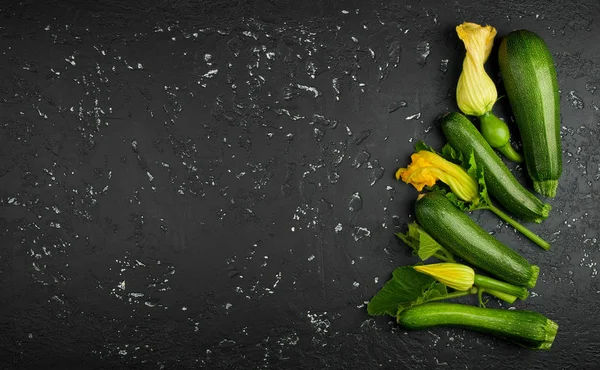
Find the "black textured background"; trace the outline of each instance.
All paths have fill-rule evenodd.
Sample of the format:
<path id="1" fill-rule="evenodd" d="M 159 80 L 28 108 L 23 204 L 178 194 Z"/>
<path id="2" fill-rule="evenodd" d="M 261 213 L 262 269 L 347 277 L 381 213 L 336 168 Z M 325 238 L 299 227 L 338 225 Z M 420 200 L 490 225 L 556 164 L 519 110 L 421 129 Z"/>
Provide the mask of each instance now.
<path id="1" fill-rule="evenodd" d="M 149 0 L 143 1 L 2 1 L 0 13 L 0 369 L 205 369 L 488 368 L 593 368 L 599 358 L 597 304 L 600 292 L 597 273 L 600 176 L 598 87 L 600 83 L 600 7 L 597 1 L 423 1 L 236 1 Z M 527 225 L 554 244 L 546 253 L 486 212 L 473 213 L 480 224 L 543 269 L 533 296 L 515 307 L 540 311 L 561 325 L 551 352 L 533 352 L 477 333 L 443 328 L 408 333 L 386 318 L 368 318 L 365 305 L 398 266 L 415 261 L 393 235 L 408 223 L 416 191 L 392 178 L 397 167 L 406 165 L 416 139 L 438 147 L 444 142 L 435 118 L 456 108 L 454 92 L 464 52 L 453 27 L 466 20 L 494 25 L 500 37 L 516 28 L 528 28 L 546 39 L 557 65 L 561 95 L 564 172 L 550 218 L 541 225 Z M 509 119 L 505 98 L 497 104 L 499 115 Z M 490 67 L 495 80 L 497 67 L 493 59 Z M 514 172 L 525 182 L 518 166 Z"/>

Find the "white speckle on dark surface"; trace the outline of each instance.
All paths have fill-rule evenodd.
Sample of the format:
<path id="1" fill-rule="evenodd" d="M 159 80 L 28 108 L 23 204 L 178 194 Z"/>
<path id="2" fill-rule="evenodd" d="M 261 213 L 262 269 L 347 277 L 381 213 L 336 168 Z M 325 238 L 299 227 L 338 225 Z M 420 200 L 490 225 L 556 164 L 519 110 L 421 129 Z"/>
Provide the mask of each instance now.
<path id="1" fill-rule="evenodd" d="M 572 106 L 577 109 L 583 109 L 585 105 L 584 104 L 583 100 L 577 95 L 575 91 L 570 91 L 567 99 L 571 102 Z"/>
<path id="2" fill-rule="evenodd" d="M 334 96 L 337 102 L 338 101 L 341 99 L 339 98 L 340 92 L 339 79 L 337 78 L 333 78 L 332 81 L 332 87 L 334 91 Z"/>
<path id="3" fill-rule="evenodd" d="M 212 78 L 218 73 L 218 69 L 212 69 L 202 75 L 202 77 L 208 78 Z"/>
<path id="4" fill-rule="evenodd" d="M 313 94 L 315 98 L 319 96 L 320 94 L 320 93 L 315 87 L 298 84 L 296 86 L 300 89 L 311 93 Z"/>
<path id="5" fill-rule="evenodd" d="M 440 63 L 440 71 L 444 73 L 446 73 L 448 70 L 448 66 L 449 60 L 447 59 L 442 59 Z"/>
<path id="6" fill-rule="evenodd" d="M 429 56 L 431 52 L 430 47 L 430 43 L 426 41 L 421 41 L 417 46 L 417 62 L 420 66 L 424 66 L 426 64 L 428 56 Z"/>
<path id="7" fill-rule="evenodd" d="M 352 230 L 352 234 L 355 241 L 358 241 L 363 239 L 368 238 L 371 236 L 371 231 L 365 227 L 359 226 L 354 226 Z"/>
<path id="8" fill-rule="evenodd" d="M 392 113 L 399 109 L 400 108 L 406 107 L 408 105 L 406 101 L 402 100 L 398 100 L 390 103 L 388 107 L 388 113 Z"/>
<path id="9" fill-rule="evenodd" d="M 419 112 L 417 113 L 406 117 L 405 120 L 416 120 L 420 119 L 421 115 L 421 113 Z"/>
<path id="10" fill-rule="evenodd" d="M 355 191 L 351 196 L 348 202 L 348 210 L 351 212 L 356 212 L 362 209 L 362 199 L 359 193 Z"/>

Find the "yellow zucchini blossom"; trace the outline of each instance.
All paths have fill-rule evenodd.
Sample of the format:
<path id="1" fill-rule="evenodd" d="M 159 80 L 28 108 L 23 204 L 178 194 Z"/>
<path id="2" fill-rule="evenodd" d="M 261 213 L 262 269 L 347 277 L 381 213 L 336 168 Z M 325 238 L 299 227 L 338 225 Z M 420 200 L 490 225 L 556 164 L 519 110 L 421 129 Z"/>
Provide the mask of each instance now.
<path id="1" fill-rule="evenodd" d="M 496 29 L 491 26 L 483 26 L 473 23 L 465 22 L 455 28 L 459 38 L 464 42 L 466 50 L 466 56 L 463 62 L 463 69 L 458 82 L 456 94 L 457 96 L 457 103 L 460 110 L 467 115 L 480 116 L 490 111 L 497 99 L 497 91 L 494 83 L 485 71 L 484 65 L 490 54 L 496 33 Z"/>
<path id="2" fill-rule="evenodd" d="M 441 283 L 449 287 L 459 291 L 467 291 L 474 285 L 475 273 L 471 267 L 461 264 L 453 263 L 438 263 L 434 264 L 413 266 L 415 270 L 421 273 L 431 276 Z"/>
<path id="3" fill-rule="evenodd" d="M 405 168 L 398 169 L 396 173 L 396 179 L 412 185 L 420 192 L 424 186 L 433 186 L 438 180 L 448 185 L 453 193 L 463 201 L 471 202 L 477 200 L 479 196 L 478 184 L 476 180 L 469 175 L 462 167 L 447 160 L 435 153 L 426 150 L 422 150 L 411 155 L 412 162 Z"/>

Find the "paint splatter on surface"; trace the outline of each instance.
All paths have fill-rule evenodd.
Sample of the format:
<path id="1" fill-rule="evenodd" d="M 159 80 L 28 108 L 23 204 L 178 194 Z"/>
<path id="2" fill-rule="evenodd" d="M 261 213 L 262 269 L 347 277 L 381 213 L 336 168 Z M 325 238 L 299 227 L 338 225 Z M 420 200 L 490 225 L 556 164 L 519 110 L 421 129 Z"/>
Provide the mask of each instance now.
<path id="1" fill-rule="evenodd" d="M 89 363 L 92 368 L 279 368 L 302 363 L 308 368 L 426 368 L 446 364 L 472 368 L 484 360 L 492 366 L 523 365 L 522 349 L 476 334 L 446 328 L 409 334 L 386 319 L 367 317 L 364 303 L 384 284 L 394 267 L 414 260 L 393 235 L 409 222 L 415 192 L 392 178 L 396 168 L 405 165 L 417 139 L 439 146 L 444 141 L 434 122 L 439 115 L 454 109 L 453 94 L 463 52 L 451 28 L 459 21 L 489 13 L 489 1 L 470 5 L 468 9 L 430 1 L 371 5 L 314 7 L 302 2 L 263 2 L 263 7 L 243 1 L 234 8 L 224 2 L 140 1 L 94 3 L 55 2 L 36 8 L 28 2 L 0 5 L 0 310 L 0 357 L 5 368 L 65 367 Z M 597 62 L 598 43 L 591 43 L 597 13 L 583 9 L 598 7 L 589 1 L 575 5 L 551 5 L 546 14 L 534 14 L 528 5 L 496 4 L 488 22 L 505 30 L 526 26 L 545 36 L 553 49 L 562 88 L 564 175 L 550 220 L 531 227 L 553 243 L 552 251 L 544 255 L 491 216 L 474 215 L 485 228 L 544 268 L 534 297 L 521 306 L 551 313 L 562 326 L 556 354 L 569 353 L 573 344 L 597 343 L 588 301 L 600 292 L 597 276 L 600 170 Z M 550 354 L 544 360 L 567 368 L 571 357 Z M 585 361 L 598 361 L 598 354 L 588 352 Z M 523 167 L 514 171 L 524 181 Z"/>

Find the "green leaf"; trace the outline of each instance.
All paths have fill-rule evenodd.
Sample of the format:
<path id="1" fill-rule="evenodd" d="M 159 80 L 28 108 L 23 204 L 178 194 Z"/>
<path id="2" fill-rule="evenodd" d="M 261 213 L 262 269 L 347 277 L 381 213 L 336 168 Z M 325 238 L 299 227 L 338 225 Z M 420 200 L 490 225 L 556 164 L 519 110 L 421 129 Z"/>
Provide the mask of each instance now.
<path id="1" fill-rule="evenodd" d="M 469 155 L 468 161 L 462 165 L 466 168 L 468 174 L 472 177 L 476 179 L 478 179 L 478 175 L 479 173 L 478 168 L 473 151 L 471 151 Z"/>
<path id="2" fill-rule="evenodd" d="M 457 152 L 450 144 L 446 144 L 442 149 L 440 155 L 446 159 L 454 163 L 461 165 L 463 165 L 463 157 L 461 152 Z"/>
<path id="3" fill-rule="evenodd" d="M 399 233 L 395 234 L 406 244 L 413 249 L 413 254 L 417 255 L 423 261 L 424 261 L 432 257 L 447 261 L 454 261 L 453 255 L 435 240 L 415 222 L 413 222 L 408 224 L 408 232 L 405 234 Z"/>
<path id="4" fill-rule="evenodd" d="M 441 249 L 444 248 L 428 234 L 419 227 L 419 241 L 420 247 L 417 254 L 422 261 L 426 260 L 434 255 Z"/>
<path id="5" fill-rule="evenodd" d="M 370 301 L 367 307 L 368 314 L 373 316 L 384 315 L 396 316 L 405 309 L 416 305 L 424 303 L 434 298 L 440 298 L 448 295 L 446 287 L 442 284 L 437 282 L 430 276 L 417 272 L 410 266 L 403 266 L 395 269 L 392 275 L 392 277 Z"/>
<path id="6" fill-rule="evenodd" d="M 432 147 L 431 147 L 421 140 L 420 140 L 415 143 L 415 152 L 418 152 L 422 150 L 426 150 L 428 151 L 435 152 Z"/>
<path id="7" fill-rule="evenodd" d="M 453 193 L 449 191 L 445 191 L 444 194 L 456 207 L 463 211 L 469 211 L 473 210 L 473 203 L 470 202 L 466 202 L 461 199 Z"/>
<path id="8" fill-rule="evenodd" d="M 475 167 L 475 178 L 477 179 L 479 186 L 480 202 L 486 206 L 484 207 L 489 207 L 491 203 L 488 193 L 484 175 L 484 166 L 478 166 L 477 167 L 473 152 L 470 156 L 470 161 L 473 162 L 473 166 Z"/>
<path id="9" fill-rule="evenodd" d="M 462 167 L 466 167 L 468 174 L 477 180 L 479 187 L 479 198 L 475 201 L 470 204 L 469 210 L 483 209 L 487 209 L 491 203 L 488 195 L 486 183 L 485 184 L 484 170 L 483 166 L 478 166 L 473 152 L 472 150 L 469 155 L 468 160 Z"/>
<path id="10" fill-rule="evenodd" d="M 455 151 L 453 147 L 448 144 L 445 145 L 439 153 L 430 146 L 426 144 L 426 143 L 422 141 L 418 141 L 415 145 L 415 153 L 422 150 L 426 150 L 438 154 L 447 160 L 457 164 L 462 165 L 463 164 L 462 153 Z"/>
<path id="11" fill-rule="evenodd" d="M 429 288 L 427 288 L 423 293 L 422 300 L 417 300 L 418 304 L 426 303 L 432 300 L 438 300 L 442 299 L 448 295 L 447 286 L 441 283 L 436 281 L 435 283 L 431 284 Z M 401 311 L 397 311 L 397 315 L 399 315 Z"/>

